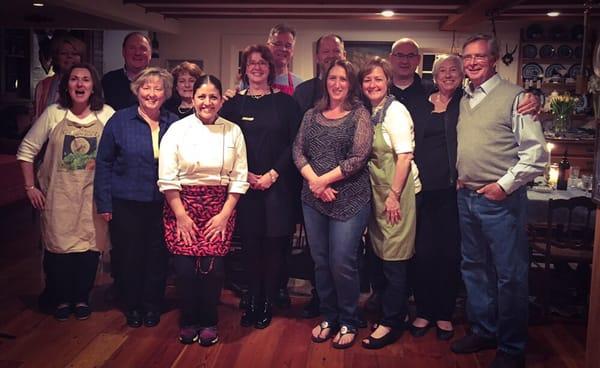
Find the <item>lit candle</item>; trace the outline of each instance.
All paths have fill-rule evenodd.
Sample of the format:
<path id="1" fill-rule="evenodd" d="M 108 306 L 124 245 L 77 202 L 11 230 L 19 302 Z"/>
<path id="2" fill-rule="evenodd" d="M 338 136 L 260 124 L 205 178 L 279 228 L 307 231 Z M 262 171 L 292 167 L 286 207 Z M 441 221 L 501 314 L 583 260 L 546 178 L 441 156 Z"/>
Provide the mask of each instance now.
<path id="1" fill-rule="evenodd" d="M 546 148 L 547 146 L 548 156 L 548 165 L 551 165 L 551 155 L 552 149 L 553 149 L 555 145 L 552 143 L 547 143 Z"/>
<path id="2" fill-rule="evenodd" d="M 559 173 L 559 165 L 557 164 L 552 164 L 550 165 L 549 174 L 548 185 L 554 189 L 556 186 L 558 181 Z"/>

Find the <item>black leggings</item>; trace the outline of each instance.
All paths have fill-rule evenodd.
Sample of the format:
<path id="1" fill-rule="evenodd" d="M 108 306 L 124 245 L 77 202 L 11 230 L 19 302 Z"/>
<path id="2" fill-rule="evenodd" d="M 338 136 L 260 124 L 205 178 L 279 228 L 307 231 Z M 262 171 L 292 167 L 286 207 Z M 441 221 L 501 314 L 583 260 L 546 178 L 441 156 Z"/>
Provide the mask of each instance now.
<path id="1" fill-rule="evenodd" d="M 244 259 L 244 266 L 248 283 L 248 290 L 249 296 L 259 300 L 265 299 L 272 300 L 276 296 L 280 283 L 280 273 L 282 262 L 283 249 L 289 246 L 290 242 L 290 236 L 274 237 L 267 237 L 255 235 L 242 234 L 242 239 Z"/>
<path id="2" fill-rule="evenodd" d="M 46 290 L 49 294 L 49 298 L 54 301 L 56 305 L 63 303 L 88 303 L 90 291 L 92 290 L 94 284 L 100 253 L 95 251 L 89 251 L 74 253 L 65 253 L 63 254 L 55 253 L 45 250 L 44 255 L 43 265 L 46 276 Z"/>
<path id="3" fill-rule="evenodd" d="M 458 214 L 455 188 L 442 190 L 423 191 L 420 195 L 422 199 L 418 211 L 416 247 L 416 252 L 413 265 L 414 269 L 414 292 L 417 309 L 417 316 L 431 321 L 444 320 L 451 320 L 455 308 L 456 296 L 460 280 L 460 236 L 458 224 Z"/>
<path id="4" fill-rule="evenodd" d="M 224 268 L 223 257 L 200 257 L 199 269 L 196 264 L 198 257 L 178 255 L 174 255 L 174 264 L 177 275 L 177 290 L 181 311 L 181 326 L 190 326 L 207 327 L 216 326 L 218 321 L 217 314 L 217 307 L 222 288 L 224 277 Z"/>

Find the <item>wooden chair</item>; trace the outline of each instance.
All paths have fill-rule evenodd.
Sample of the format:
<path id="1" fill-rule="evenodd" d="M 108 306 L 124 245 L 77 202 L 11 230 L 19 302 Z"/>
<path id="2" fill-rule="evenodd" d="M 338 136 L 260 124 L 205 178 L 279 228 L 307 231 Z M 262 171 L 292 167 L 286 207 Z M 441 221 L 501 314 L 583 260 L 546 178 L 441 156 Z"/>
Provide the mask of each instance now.
<path id="1" fill-rule="evenodd" d="M 544 227 L 536 226 L 530 226 L 530 242 L 532 254 L 532 261 L 544 264 L 542 279 L 543 284 L 541 297 L 544 319 L 549 316 L 549 306 L 550 292 L 553 286 L 551 264 L 555 265 L 560 262 L 565 263 L 592 264 L 594 224 L 592 215 L 597 207 L 589 197 L 575 197 L 570 199 L 549 200 L 547 223 Z M 586 295 L 590 291 L 585 289 Z"/>

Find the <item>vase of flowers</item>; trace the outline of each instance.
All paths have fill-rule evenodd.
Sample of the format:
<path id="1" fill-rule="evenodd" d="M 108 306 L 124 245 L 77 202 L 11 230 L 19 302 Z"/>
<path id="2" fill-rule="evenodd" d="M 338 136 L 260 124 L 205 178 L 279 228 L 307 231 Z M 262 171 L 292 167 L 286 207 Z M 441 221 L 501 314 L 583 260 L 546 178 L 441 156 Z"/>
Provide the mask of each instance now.
<path id="1" fill-rule="evenodd" d="M 560 94 L 555 91 L 551 93 L 547 102 L 548 106 L 547 110 L 552 114 L 553 122 L 552 130 L 555 136 L 565 136 L 571 126 L 571 119 L 576 105 L 577 99 L 568 93 Z"/>

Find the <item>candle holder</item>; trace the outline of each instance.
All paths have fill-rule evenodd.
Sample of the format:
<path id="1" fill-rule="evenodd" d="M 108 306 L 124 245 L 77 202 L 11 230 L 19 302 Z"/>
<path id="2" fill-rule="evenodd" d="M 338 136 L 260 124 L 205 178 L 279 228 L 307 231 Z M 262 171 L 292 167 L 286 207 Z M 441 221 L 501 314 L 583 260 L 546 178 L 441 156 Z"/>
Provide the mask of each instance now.
<path id="1" fill-rule="evenodd" d="M 548 169 L 548 177 L 547 181 L 549 186 L 553 189 L 556 189 L 557 184 L 559 175 L 559 165 L 557 164 L 551 164 Z"/>

